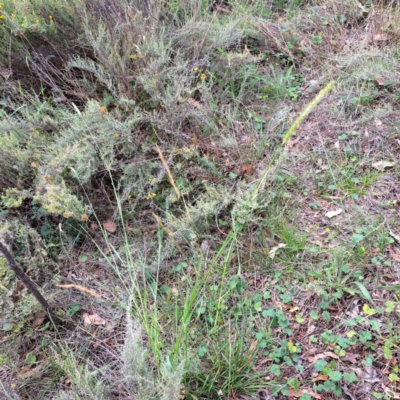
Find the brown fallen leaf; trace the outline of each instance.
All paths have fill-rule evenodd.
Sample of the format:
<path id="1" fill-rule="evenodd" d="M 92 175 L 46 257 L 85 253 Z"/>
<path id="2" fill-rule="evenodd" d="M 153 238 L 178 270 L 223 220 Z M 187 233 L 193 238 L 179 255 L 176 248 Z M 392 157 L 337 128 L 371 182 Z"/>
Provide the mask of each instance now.
<path id="1" fill-rule="evenodd" d="M 24 289 L 24 286 L 22 282 L 20 281 L 19 280 L 14 291 L 12 295 L 12 299 L 13 303 L 14 303 L 18 302 L 21 294 L 22 294 L 22 290 Z"/>
<path id="2" fill-rule="evenodd" d="M 84 325 L 105 325 L 106 323 L 106 321 L 96 313 L 91 315 L 87 313 L 83 313 Z"/>
<path id="3" fill-rule="evenodd" d="M 322 353 L 318 354 L 313 357 L 309 357 L 306 359 L 310 362 L 315 362 L 321 359 L 326 359 L 324 358 L 330 357 L 335 359 L 339 359 L 339 356 L 336 354 L 330 351 L 329 351 Z"/>
<path id="4" fill-rule="evenodd" d="M 389 366 L 386 366 L 382 371 L 381 370 L 382 374 L 388 375 L 390 373 L 391 369 L 390 370 Z"/>
<path id="5" fill-rule="evenodd" d="M 244 163 L 241 167 L 241 169 L 242 173 L 247 175 L 251 175 L 253 174 L 255 170 L 252 165 L 251 165 L 248 163 Z"/>
<path id="6" fill-rule="evenodd" d="M 400 242 L 400 235 L 393 233 L 395 232 L 389 231 L 390 236 L 392 236 L 399 244 Z"/>
<path id="7" fill-rule="evenodd" d="M 342 213 L 343 210 L 340 208 L 333 211 L 330 211 L 325 214 L 326 217 L 331 218 L 332 218 Z"/>
<path id="8" fill-rule="evenodd" d="M 130 226 L 127 224 L 126 223 L 125 228 L 127 231 L 127 232 L 131 232 L 135 230 L 135 228 Z"/>
<path id="9" fill-rule="evenodd" d="M 363 381 L 370 383 L 376 383 L 381 381 L 378 377 L 377 371 L 372 367 L 365 367 L 365 370 L 364 370 L 360 368 L 355 368 L 354 371 L 357 375 L 360 380 Z"/>
<path id="10" fill-rule="evenodd" d="M 204 107 L 197 101 L 196 100 L 192 98 L 188 98 L 186 101 L 187 103 L 196 108 L 199 110 L 203 110 Z"/>
<path id="11" fill-rule="evenodd" d="M 389 253 L 392 258 L 396 261 L 400 262 L 400 255 L 391 247 L 393 246 L 389 246 Z"/>
<path id="12" fill-rule="evenodd" d="M 293 138 L 289 139 L 288 143 L 287 144 L 288 147 L 291 151 L 297 143 L 301 140 L 301 137 L 296 137 L 298 138 Z"/>
<path id="13" fill-rule="evenodd" d="M 346 361 L 356 364 L 360 362 L 358 360 L 359 356 L 358 354 L 354 354 L 350 353 L 347 352 L 345 356 L 341 358 L 342 361 Z"/>
<path id="14" fill-rule="evenodd" d="M 35 368 L 32 368 L 32 365 L 27 365 L 21 368 L 18 374 L 19 376 L 25 378 L 37 376 L 40 371 L 41 370 L 45 367 L 48 362 L 44 360 L 36 364 Z"/>
<path id="15" fill-rule="evenodd" d="M 215 7 L 215 11 L 219 11 L 224 12 L 228 14 L 232 13 L 231 12 L 231 11 L 221 6 L 216 5 L 218 6 Z"/>
<path id="16" fill-rule="evenodd" d="M 376 162 L 372 164 L 372 167 L 378 170 L 382 171 L 386 169 L 387 168 L 391 167 L 395 165 L 395 163 L 393 162 L 382 160 L 377 162 Z"/>
<path id="17" fill-rule="evenodd" d="M 39 327 L 40 327 L 47 315 L 45 311 L 41 311 L 36 315 L 35 319 L 32 324 L 31 328 L 34 330 L 35 330 Z"/>
<path id="18" fill-rule="evenodd" d="M 67 289 L 71 288 L 76 289 L 80 291 L 90 295 L 93 297 L 100 299 L 102 299 L 102 296 L 101 296 L 92 290 L 82 286 L 73 284 L 68 284 L 64 285 L 60 284 L 56 284 L 55 286 L 61 288 Z"/>
<path id="19" fill-rule="evenodd" d="M 324 381 L 328 380 L 329 378 L 329 376 L 325 375 L 319 375 L 312 379 L 313 382 Z"/>
<path id="20" fill-rule="evenodd" d="M 300 390 L 296 392 L 294 389 L 290 389 L 289 392 L 289 396 L 298 398 L 302 396 L 303 394 L 307 394 L 314 398 L 318 399 L 322 399 L 322 396 L 318 393 L 310 389 L 300 389 Z"/>
<path id="21" fill-rule="evenodd" d="M 107 220 L 107 221 L 103 223 L 103 226 L 106 231 L 113 233 L 115 233 L 117 228 L 115 223 L 113 221 L 109 220 Z"/>

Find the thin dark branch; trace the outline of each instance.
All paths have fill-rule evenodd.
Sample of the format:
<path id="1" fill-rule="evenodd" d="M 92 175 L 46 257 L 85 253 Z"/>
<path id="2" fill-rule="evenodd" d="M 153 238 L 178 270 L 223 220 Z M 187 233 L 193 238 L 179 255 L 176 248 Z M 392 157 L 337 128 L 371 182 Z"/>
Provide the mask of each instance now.
<path id="1" fill-rule="evenodd" d="M 17 265 L 8 249 L 0 242 L 0 251 L 5 257 L 9 267 L 17 276 L 23 283 L 34 297 L 35 297 L 47 314 L 50 319 L 55 325 L 58 325 L 62 322 L 54 314 L 51 310 L 47 302 L 37 288 L 36 284 L 29 278 L 21 267 Z"/>

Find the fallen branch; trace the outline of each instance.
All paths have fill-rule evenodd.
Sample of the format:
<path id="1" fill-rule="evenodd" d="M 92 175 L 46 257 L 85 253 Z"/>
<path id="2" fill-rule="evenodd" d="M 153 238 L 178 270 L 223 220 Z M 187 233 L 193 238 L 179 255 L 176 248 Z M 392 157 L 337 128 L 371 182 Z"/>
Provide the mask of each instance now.
<path id="1" fill-rule="evenodd" d="M 47 302 L 37 288 L 35 283 L 29 278 L 21 267 L 17 265 L 8 249 L 0 242 L 0 251 L 4 256 L 7 262 L 9 268 L 11 269 L 27 288 L 30 293 L 35 297 L 42 307 L 47 314 L 49 318 L 55 325 L 60 325 L 61 321 L 51 310 Z"/>
<path id="2" fill-rule="evenodd" d="M 89 295 L 94 297 L 98 299 L 102 299 L 102 296 L 101 296 L 92 290 L 87 288 L 80 285 L 70 284 L 56 284 L 55 286 L 57 287 L 66 289 L 71 288 L 76 289 Z"/>

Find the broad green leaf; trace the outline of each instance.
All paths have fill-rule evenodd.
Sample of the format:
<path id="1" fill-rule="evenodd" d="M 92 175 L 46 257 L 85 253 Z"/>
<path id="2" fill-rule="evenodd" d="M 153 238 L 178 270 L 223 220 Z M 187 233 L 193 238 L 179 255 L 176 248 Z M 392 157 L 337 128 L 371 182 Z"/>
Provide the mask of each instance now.
<path id="1" fill-rule="evenodd" d="M 322 360 L 319 360 L 315 363 L 314 368 L 319 372 L 321 372 L 327 364 L 327 362 L 326 361 L 321 359 Z"/>
<path id="2" fill-rule="evenodd" d="M 336 382 L 340 381 L 342 377 L 342 373 L 338 371 L 329 371 L 328 375 L 330 379 L 334 382 Z"/>
<path id="3" fill-rule="evenodd" d="M 371 296 L 366 288 L 363 284 L 359 282 L 355 282 L 355 283 L 359 288 L 363 297 L 372 303 L 373 303 Z"/>
<path id="4" fill-rule="evenodd" d="M 391 301 L 386 301 L 385 303 L 386 309 L 384 310 L 388 313 L 392 313 L 390 312 L 394 311 L 395 307 L 395 303 Z"/>
<path id="5" fill-rule="evenodd" d="M 349 373 L 344 373 L 343 376 L 346 381 L 350 383 L 352 383 L 356 381 L 357 379 L 356 374 L 353 372 Z"/>
<path id="6" fill-rule="evenodd" d="M 270 370 L 271 373 L 277 376 L 280 376 L 281 374 L 280 367 L 278 365 L 274 364 L 272 364 Z"/>

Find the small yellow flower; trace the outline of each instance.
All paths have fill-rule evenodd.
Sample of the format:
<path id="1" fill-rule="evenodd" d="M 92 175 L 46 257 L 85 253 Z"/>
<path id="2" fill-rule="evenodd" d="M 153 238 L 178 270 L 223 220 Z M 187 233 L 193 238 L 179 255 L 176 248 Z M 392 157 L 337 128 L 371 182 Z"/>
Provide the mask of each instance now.
<path id="1" fill-rule="evenodd" d="M 11 17 L 14 18 L 15 18 L 15 14 L 11 14 Z"/>
<path id="2" fill-rule="evenodd" d="M 38 23 L 39 23 L 39 19 L 36 19 L 35 22 Z"/>
<path id="3" fill-rule="evenodd" d="M 119 134 L 118 133 L 114 133 L 114 138 L 118 138 L 119 136 Z"/>
<path id="4" fill-rule="evenodd" d="M 49 19 L 53 19 L 52 15 L 49 15 Z"/>
<path id="5" fill-rule="evenodd" d="M 102 115 L 106 114 L 107 110 L 107 108 L 105 107 L 100 107 L 99 111 L 100 115 L 104 116 Z"/>
<path id="6" fill-rule="evenodd" d="M 205 80 L 207 76 L 205 73 L 202 73 L 200 77 L 202 79 L 200 80 Z"/>
<path id="7" fill-rule="evenodd" d="M 156 193 L 152 192 L 154 193 L 152 193 L 145 198 L 148 200 L 149 200 L 153 199 L 156 195 Z"/>
<path id="8" fill-rule="evenodd" d="M 330 228 L 326 228 L 325 231 L 329 233 L 331 230 Z"/>
<path id="9" fill-rule="evenodd" d="M 67 219 L 73 216 L 73 212 L 69 211 L 67 211 L 62 215 Z"/>
<path id="10" fill-rule="evenodd" d="M 129 201 L 132 197 L 130 193 L 127 198 L 128 198 Z"/>
<path id="11" fill-rule="evenodd" d="M 198 67 L 194 67 L 193 69 L 196 73 L 198 71 Z"/>
<path id="12" fill-rule="evenodd" d="M 0 19 L 5 19 L 6 17 L 4 15 L 0 15 Z"/>

